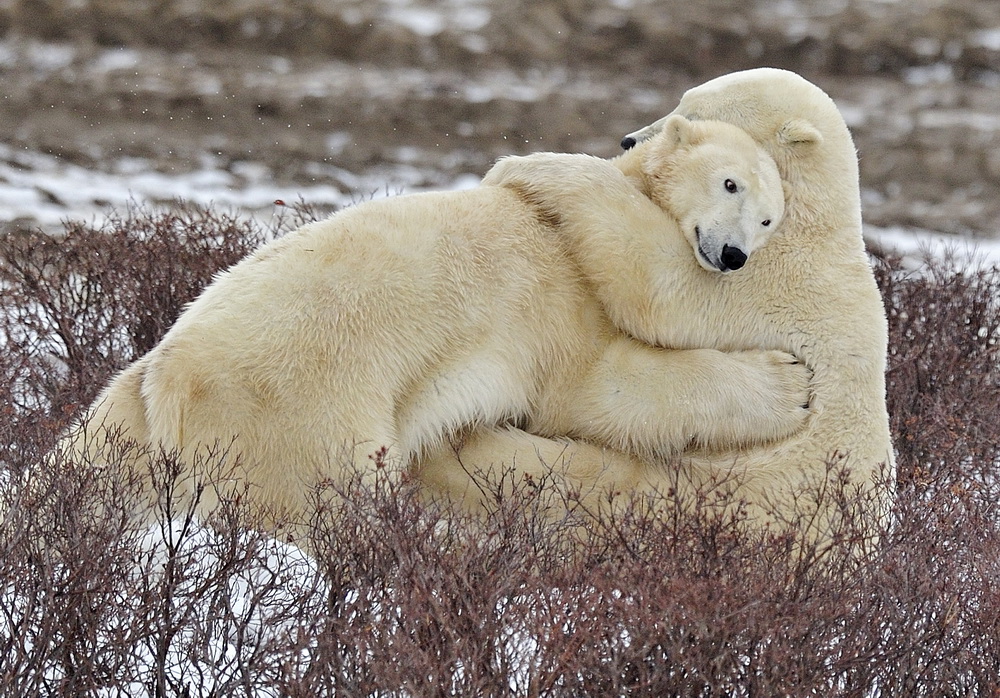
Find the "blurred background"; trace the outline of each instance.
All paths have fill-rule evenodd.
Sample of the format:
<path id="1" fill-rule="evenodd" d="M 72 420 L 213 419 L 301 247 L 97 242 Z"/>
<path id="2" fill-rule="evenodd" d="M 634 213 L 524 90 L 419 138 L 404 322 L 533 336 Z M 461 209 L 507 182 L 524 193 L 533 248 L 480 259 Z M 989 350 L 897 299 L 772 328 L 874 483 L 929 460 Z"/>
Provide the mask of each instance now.
<path id="1" fill-rule="evenodd" d="M 0 231 L 28 227 L 59 228 L 61 219 L 96 220 L 111 207 L 168 202 L 178 197 L 268 219 L 276 214 L 275 199 L 325 208 L 397 192 L 473 186 L 498 156 L 542 150 L 574 151 L 613 157 L 622 136 L 671 110 L 685 89 L 724 72 L 764 65 L 793 69 L 817 83 L 834 97 L 852 128 L 860 154 L 866 234 L 874 244 L 910 243 L 931 234 L 990 242 L 1000 231 L 1000 3 L 995 0 L 533 0 L 0 0 Z"/>

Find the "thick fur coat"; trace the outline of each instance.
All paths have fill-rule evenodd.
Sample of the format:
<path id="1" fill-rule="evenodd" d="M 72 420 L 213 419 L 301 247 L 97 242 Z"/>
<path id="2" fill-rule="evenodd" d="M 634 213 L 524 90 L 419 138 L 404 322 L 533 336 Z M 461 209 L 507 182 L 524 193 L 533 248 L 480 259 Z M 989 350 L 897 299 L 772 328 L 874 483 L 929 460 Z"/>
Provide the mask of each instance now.
<path id="1" fill-rule="evenodd" d="M 634 202 L 614 195 L 597 216 L 593 248 L 559 224 L 561 205 L 543 206 L 518 186 L 483 186 L 470 191 L 411 195 L 360 204 L 270 243 L 222 274 L 181 315 L 157 347 L 114 378 L 63 448 L 97 463 L 108 459 L 109 433 L 134 442 L 137 463 L 159 449 L 176 452 L 191 471 L 187 487 L 199 485 L 193 465 L 214 452 L 227 452 L 234 485 L 248 485 L 247 495 L 275 517 L 305 515 L 314 483 L 400 471 L 425 453 L 446 452 L 455 433 L 516 421 L 545 436 L 566 435 L 652 458 L 689 447 L 742 448 L 787 437 L 804 427 L 810 375 L 791 353 L 780 351 L 724 351 L 687 341 L 683 326 L 677 342 L 662 342 L 659 313 L 648 312 L 655 275 L 632 253 L 600 265 L 607 252 L 643 249 L 663 239 L 704 275 L 721 279 L 724 268 L 753 267 L 765 241 L 779 226 L 785 204 L 775 163 L 744 132 L 725 124 L 694 124 L 682 119 L 649 142 L 645 175 L 658 199 L 656 227 L 605 227 L 602 216 L 628 218 Z M 602 173 L 587 168 L 580 183 L 558 176 L 572 193 L 600 190 Z M 684 349 L 659 349 L 617 329 L 617 317 L 633 319 L 641 337 Z M 677 221 L 693 221 L 701 233 L 687 243 Z M 203 510 L 214 507 L 219 491 L 210 487 L 202 493 Z M 688 267 L 682 265 L 676 284 L 690 284 Z M 625 293 L 601 292 L 609 282 Z M 580 206 L 566 206 L 576 218 Z"/>
<path id="2" fill-rule="evenodd" d="M 610 163 L 582 156 L 541 154 L 503 161 L 486 181 L 526 192 L 540 205 L 559 211 L 567 238 L 599 238 L 601 229 L 629 230 L 635 245 L 590 260 L 606 277 L 594 290 L 600 298 L 613 297 L 611 317 L 616 326 L 650 344 L 681 349 L 709 348 L 725 351 L 776 349 L 799 357 L 813 373 L 811 415 L 805 429 L 775 443 L 733 448 L 710 444 L 688 450 L 678 462 L 639 458 L 580 441 L 553 440 L 513 429 L 480 429 L 468 437 L 459 456 L 442 451 L 425 460 L 424 478 L 474 507 L 481 497 L 472 477 L 460 478 L 453 473 L 505 467 L 540 477 L 555 467 L 576 491 L 600 500 L 612 492 L 705 490 L 725 480 L 757 524 L 810 516 L 815 535 L 831 525 L 831 509 L 810 510 L 813 494 L 829 484 L 831 460 L 848 469 L 848 488 L 874 493 L 869 505 L 880 511 L 892 495 L 894 459 L 885 400 L 887 321 L 862 239 L 857 156 L 849 131 L 832 100 L 817 87 L 794 73 L 771 68 L 729 74 L 687 91 L 672 115 L 626 138 L 630 151 Z M 650 231 L 664 228 L 656 178 L 642 168 L 657 137 L 678 115 L 694 120 L 722 120 L 739 126 L 769 153 L 778 166 L 786 191 L 786 211 L 781 228 L 741 271 L 725 275 L 709 272 L 687 253 L 684 239 L 650 236 Z M 628 389 L 625 370 L 608 375 L 609 390 Z M 637 268 L 652 275 L 638 286 L 629 278 Z M 603 186 L 577 191 L 596 179 Z M 629 207 L 613 206 L 611 199 L 631 202 Z M 742 390 L 737 378 L 728 384 L 735 390 Z M 643 291 L 627 300 L 634 287 Z M 584 274 L 592 273 L 584 258 Z"/>

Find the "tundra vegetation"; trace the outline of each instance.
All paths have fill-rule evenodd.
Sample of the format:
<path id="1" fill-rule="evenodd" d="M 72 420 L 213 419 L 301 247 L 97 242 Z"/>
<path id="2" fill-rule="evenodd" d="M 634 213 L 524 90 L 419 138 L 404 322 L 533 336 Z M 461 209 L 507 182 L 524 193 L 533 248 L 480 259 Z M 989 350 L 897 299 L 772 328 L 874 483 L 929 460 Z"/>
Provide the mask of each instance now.
<path id="1" fill-rule="evenodd" d="M 254 527 L 266 513 L 249 509 L 237 491 L 204 527 L 192 519 L 192 507 L 176 496 L 178 468 L 168 452 L 156 457 L 157 504 L 152 528 L 130 517 L 139 479 L 70 462 L 41 463 L 59 436 L 115 371 L 149 350 L 217 271 L 233 263 L 266 239 L 314 217 L 306 207 L 287 207 L 273 230 L 214 210 L 185 207 L 162 211 L 131 210 L 98 226 L 68 222 L 61 237 L 21 230 L 0 237 L 0 517 L 0 695 L 115 696 L 734 695 L 914 696 L 994 695 L 1000 688 L 1000 483 L 995 475 L 1000 448 L 1000 271 L 945 257 L 911 270 L 892 259 L 872 259 L 890 322 L 888 400 L 897 452 L 898 492 L 890 524 L 868 522 L 835 456 L 828 488 L 802 496 L 836 503 L 846 514 L 830 550 L 791 544 L 805 520 L 789 521 L 762 532 L 743 527 L 739 509 L 717 516 L 719 491 L 705 492 L 693 511 L 671 515 L 670 491 L 603 519 L 578 509 L 555 521 L 540 514 L 546 482 L 521 481 L 481 519 L 468 519 L 423 501 L 411 482 L 317 488 L 309 558 Z M 224 477 L 223 452 L 200 464 L 205 478 Z M 329 506 L 345 496 L 350 506 Z"/>

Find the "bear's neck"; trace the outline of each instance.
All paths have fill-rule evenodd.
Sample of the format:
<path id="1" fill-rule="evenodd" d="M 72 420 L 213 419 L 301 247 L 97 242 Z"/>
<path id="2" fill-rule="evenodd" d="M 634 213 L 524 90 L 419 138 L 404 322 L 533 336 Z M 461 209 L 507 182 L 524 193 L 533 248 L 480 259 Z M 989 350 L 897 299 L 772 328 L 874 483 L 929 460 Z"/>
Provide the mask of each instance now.
<path id="1" fill-rule="evenodd" d="M 622 171 L 625 176 L 646 196 L 650 198 L 652 189 L 649 179 L 644 172 L 643 166 L 645 151 L 649 141 L 644 141 L 612 159 L 611 162 Z"/>

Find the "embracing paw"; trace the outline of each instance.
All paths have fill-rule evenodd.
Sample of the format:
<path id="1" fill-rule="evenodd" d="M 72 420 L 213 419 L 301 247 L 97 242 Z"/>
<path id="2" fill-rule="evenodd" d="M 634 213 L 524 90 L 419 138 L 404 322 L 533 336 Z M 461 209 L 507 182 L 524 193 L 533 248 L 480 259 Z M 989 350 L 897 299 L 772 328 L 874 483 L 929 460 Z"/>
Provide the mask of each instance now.
<path id="1" fill-rule="evenodd" d="M 753 350 L 713 353 L 714 373 L 726 379 L 715 383 L 712 389 L 702 393 L 697 407 L 701 415 L 693 425 L 695 447 L 716 450 L 742 449 L 791 437 L 801 432 L 806 426 L 812 412 L 810 403 L 812 372 L 803 362 L 789 353 L 773 350 Z"/>
<path id="2" fill-rule="evenodd" d="M 720 433 L 703 435 L 705 443 L 740 448 L 749 445 L 765 443 L 793 436 L 804 428 L 811 413 L 810 407 L 812 371 L 794 355 L 776 350 L 734 352 L 726 355 L 730 380 L 725 395 L 721 396 L 726 405 L 725 410 L 717 413 L 728 415 L 725 420 L 716 419 L 712 421 Z"/>
<path id="3" fill-rule="evenodd" d="M 803 362 L 794 355 L 781 351 L 772 350 L 759 353 L 764 382 L 762 414 L 768 422 L 760 435 L 766 440 L 790 436 L 803 427 L 809 416 L 812 396 L 811 385 L 813 373 Z"/>

